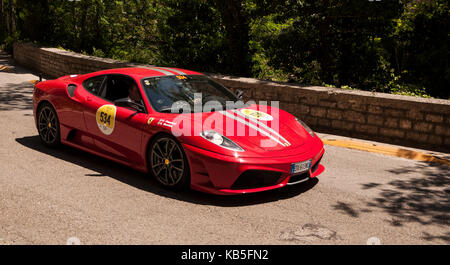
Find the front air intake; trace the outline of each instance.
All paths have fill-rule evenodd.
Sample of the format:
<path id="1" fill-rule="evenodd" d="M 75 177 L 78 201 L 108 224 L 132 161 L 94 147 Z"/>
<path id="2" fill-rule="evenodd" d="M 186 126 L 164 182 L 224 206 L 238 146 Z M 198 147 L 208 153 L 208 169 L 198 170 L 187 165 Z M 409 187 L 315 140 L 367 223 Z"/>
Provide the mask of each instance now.
<path id="1" fill-rule="evenodd" d="M 232 186 L 231 189 L 250 189 L 271 186 L 275 185 L 279 183 L 282 173 L 273 171 L 255 170 L 248 170 L 241 174 Z"/>

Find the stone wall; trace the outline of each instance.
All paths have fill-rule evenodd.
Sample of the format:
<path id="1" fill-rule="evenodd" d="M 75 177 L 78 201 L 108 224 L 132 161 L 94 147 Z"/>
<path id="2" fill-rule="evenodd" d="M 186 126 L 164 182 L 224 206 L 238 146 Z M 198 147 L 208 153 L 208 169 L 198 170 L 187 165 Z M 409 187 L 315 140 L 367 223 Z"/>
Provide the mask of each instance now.
<path id="1" fill-rule="evenodd" d="M 226 76 L 215 76 L 216 80 L 228 87 L 243 90 L 247 99 L 260 100 L 279 100 L 281 108 L 299 117 L 317 131 L 390 143 L 414 146 L 446 151 L 450 149 L 450 100 L 431 99 L 354 90 L 346 90 L 334 88 L 308 86 L 308 87 L 283 83 L 268 82 L 255 79 L 230 77 Z"/>
<path id="2" fill-rule="evenodd" d="M 253 79 L 210 74 L 214 79 L 233 90 L 239 89 L 244 91 L 244 100 L 267 101 L 279 101 L 280 107 L 305 121 L 316 131 L 378 141 L 444 151 L 450 150 L 450 100 L 430 99 L 354 90 L 345 90 L 333 88 L 310 86 L 303 86 L 287 83 L 272 82 Z M 17 43 L 14 46 L 14 58 L 20 64 L 26 67 L 32 68 L 50 77 L 57 77 L 69 74 L 81 74 L 104 69 L 133 66 L 146 67 L 145 65 L 139 65 L 108 59 L 87 56 L 54 48 L 40 48 L 31 44 Z"/>
<path id="3" fill-rule="evenodd" d="M 88 56 L 55 48 L 41 48 L 35 45 L 28 43 L 15 43 L 13 47 L 13 54 L 15 61 L 24 66 L 35 70 L 50 78 L 54 78 L 74 73 L 82 74 L 105 69 L 123 67 L 127 67 L 127 63 L 115 60 Z"/>

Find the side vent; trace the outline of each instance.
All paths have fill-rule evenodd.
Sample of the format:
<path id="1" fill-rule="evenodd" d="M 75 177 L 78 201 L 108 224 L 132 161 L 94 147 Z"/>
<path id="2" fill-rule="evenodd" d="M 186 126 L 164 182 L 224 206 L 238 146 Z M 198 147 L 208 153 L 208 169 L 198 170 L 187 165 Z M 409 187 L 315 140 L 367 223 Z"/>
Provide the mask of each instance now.
<path id="1" fill-rule="evenodd" d="M 76 89 L 76 85 L 72 84 L 69 84 L 67 87 L 68 95 L 69 93 L 70 97 L 73 97 Z"/>

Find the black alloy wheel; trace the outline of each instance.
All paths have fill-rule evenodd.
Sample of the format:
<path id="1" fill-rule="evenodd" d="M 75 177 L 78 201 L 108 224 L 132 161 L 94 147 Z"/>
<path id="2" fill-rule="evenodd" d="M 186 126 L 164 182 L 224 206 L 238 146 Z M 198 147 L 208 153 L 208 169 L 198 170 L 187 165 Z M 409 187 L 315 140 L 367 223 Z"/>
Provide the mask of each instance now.
<path id="1" fill-rule="evenodd" d="M 42 141 L 45 145 L 54 147 L 60 144 L 60 130 L 59 121 L 56 112 L 52 106 L 48 103 L 44 103 L 39 109 L 37 115 L 37 122 L 38 130 L 40 137 Z"/>
<path id="2" fill-rule="evenodd" d="M 174 137 L 167 135 L 161 135 L 154 139 L 149 149 L 149 171 L 157 180 L 162 185 L 167 188 L 177 190 L 187 188 L 190 183 L 189 170 L 189 166 L 184 152 L 181 146 Z"/>

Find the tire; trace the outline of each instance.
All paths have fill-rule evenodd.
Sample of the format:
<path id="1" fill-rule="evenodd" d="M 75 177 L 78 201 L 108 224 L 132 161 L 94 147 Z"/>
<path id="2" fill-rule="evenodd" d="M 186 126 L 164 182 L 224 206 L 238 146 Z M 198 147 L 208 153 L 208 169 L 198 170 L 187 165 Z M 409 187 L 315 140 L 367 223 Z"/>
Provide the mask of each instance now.
<path id="1" fill-rule="evenodd" d="M 187 159 L 181 144 L 172 136 L 164 134 L 156 137 L 151 143 L 149 148 L 147 157 L 148 161 L 148 170 L 151 176 L 155 178 L 161 185 L 170 190 L 182 190 L 187 189 L 190 185 L 190 172 Z"/>
<path id="2" fill-rule="evenodd" d="M 38 108 L 37 120 L 37 124 L 39 135 L 41 140 L 46 146 L 55 147 L 60 145 L 60 125 L 58 117 L 56 112 L 52 105 L 48 103 L 44 103 Z"/>

